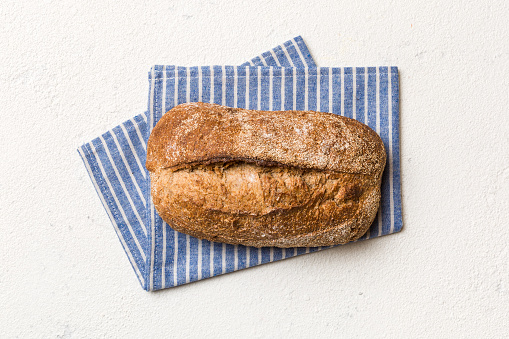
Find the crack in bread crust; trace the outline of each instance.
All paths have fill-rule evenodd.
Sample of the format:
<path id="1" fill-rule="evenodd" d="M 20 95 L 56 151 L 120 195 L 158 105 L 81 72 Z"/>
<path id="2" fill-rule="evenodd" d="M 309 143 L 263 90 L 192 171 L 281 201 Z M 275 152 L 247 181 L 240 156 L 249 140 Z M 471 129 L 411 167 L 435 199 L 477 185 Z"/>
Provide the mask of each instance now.
<path id="1" fill-rule="evenodd" d="M 175 107 L 162 116 L 152 131 L 148 141 L 146 168 L 152 172 L 159 168 L 174 168 L 187 167 L 191 164 L 210 163 L 217 159 L 221 161 L 251 159 L 258 162 L 274 163 L 296 167 L 341 172 L 380 175 L 385 165 L 386 156 L 383 143 L 378 135 L 372 129 L 356 120 L 334 114 L 312 111 L 266 111 L 235 108 L 205 103 L 185 103 Z"/>

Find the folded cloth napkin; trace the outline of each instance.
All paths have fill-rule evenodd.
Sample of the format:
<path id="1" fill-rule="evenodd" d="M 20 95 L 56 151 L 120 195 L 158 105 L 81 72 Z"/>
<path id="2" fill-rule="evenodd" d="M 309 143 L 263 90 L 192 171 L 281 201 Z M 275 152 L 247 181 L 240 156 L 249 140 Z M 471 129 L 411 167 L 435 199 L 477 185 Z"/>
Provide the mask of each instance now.
<path id="1" fill-rule="evenodd" d="M 146 123 L 148 112 L 133 117 L 89 142 L 82 145 L 78 150 L 93 184 L 132 266 L 142 286 L 146 289 L 145 276 L 147 272 L 147 254 L 150 250 L 147 238 L 147 207 L 146 198 L 149 193 L 149 186 L 148 175 L 144 165 L 146 157 L 147 124 Z M 259 55 L 242 65 L 247 66 L 271 66 L 308 67 L 312 68 L 316 66 L 302 37 L 298 36 Z"/>
<path id="2" fill-rule="evenodd" d="M 144 166 L 147 140 L 151 130 L 162 114 L 176 105 L 188 101 L 213 102 L 230 106 L 269 110 L 288 109 L 304 109 L 327 111 L 351 117 L 366 123 L 379 133 L 385 144 L 388 154 L 388 162 L 383 176 L 381 209 L 371 228 L 362 239 L 367 239 L 399 231 L 402 227 L 399 170 L 399 99 L 398 72 L 396 67 L 340 68 L 316 68 L 307 48 L 300 37 L 296 37 L 238 67 L 230 66 L 194 67 L 154 66 L 149 74 L 150 89 L 148 109 L 145 120 L 142 115 L 136 116 L 83 146 L 78 150 L 142 286 L 147 290 L 158 290 L 265 263 L 315 251 L 323 248 L 297 248 L 291 249 L 265 248 L 261 249 L 210 242 L 176 232 L 160 219 L 151 203 L 148 176 Z M 278 67 L 245 67 L 264 65 Z"/>
<path id="3" fill-rule="evenodd" d="M 149 75 L 150 89 L 148 121 L 145 138 L 149 136 L 152 129 L 164 113 L 178 104 L 198 101 L 251 109 L 272 110 L 316 110 L 343 115 L 367 124 L 381 136 L 387 151 L 387 164 L 383 175 L 381 207 L 375 221 L 362 240 L 398 232 L 402 228 L 401 212 L 399 158 L 399 94 L 398 71 L 396 67 L 317 68 L 226 66 L 196 67 L 154 66 Z M 146 290 L 156 290 L 171 287 L 257 265 L 323 249 L 319 248 L 258 248 L 216 243 L 198 239 L 175 231 L 159 217 L 148 192 L 145 197 L 148 204 L 148 238 Z"/>

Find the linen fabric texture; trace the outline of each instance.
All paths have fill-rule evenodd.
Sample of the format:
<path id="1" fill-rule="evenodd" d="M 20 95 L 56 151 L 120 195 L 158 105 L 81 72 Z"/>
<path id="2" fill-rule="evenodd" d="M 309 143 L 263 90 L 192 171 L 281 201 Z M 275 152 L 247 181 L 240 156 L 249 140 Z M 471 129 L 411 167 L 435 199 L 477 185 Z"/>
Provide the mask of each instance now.
<path id="1" fill-rule="evenodd" d="M 171 65 L 153 66 L 149 73 L 149 99 L 147 112 L 137 115 L 78 148 L 88 173 L 140 283 L 145 290 L 151 291 L 163 289 L 262 264 L 333 247 L 295 248 L 258 248 L 212 242 L 195 238 L 175 231 L 157 215 L 151 199 L 149 176 L 145 166 L 147 141 L 151 131 L 163 114 L 178 104 L 198 101 L 257 110 L 314 110 L 343 115 L 367 124 L 381 136 L 387 152 L 387 162 L 382 181 L 381 207 L 370 229 L 359 241 L 397 232 L 402 229 L 399 150 L 399 75 L 397 67 L 359 67 L 329 68 L 317 67 L 302 38 L 298 36 L 262 54 L 239 66 L 215 66 L 183 67 Z"/>

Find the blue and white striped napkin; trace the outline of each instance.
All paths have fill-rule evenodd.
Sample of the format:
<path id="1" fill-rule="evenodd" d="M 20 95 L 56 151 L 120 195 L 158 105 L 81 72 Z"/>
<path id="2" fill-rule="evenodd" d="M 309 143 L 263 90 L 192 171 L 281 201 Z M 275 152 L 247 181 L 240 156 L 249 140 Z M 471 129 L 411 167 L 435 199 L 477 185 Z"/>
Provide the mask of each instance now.
<path id="1" fill-rule="evenodd" d="M 382 184 L 382 206 L 377 218 L 362 240 L 396 232 L 402 228 L 399 171 L 399 98 L 398 73 L 396 67 L 342 68 L 317 68 L 301 37 L 296 37 L 240 66 L 185 67 L 167 66 L 154 66 L 149 74 L 150 89 L 149 108 L 145 117 L 138 115 L 83 146 L 78 150 L 142 286 L 147 290 L 158 290 L 257 265 L 319 250 L 323 248 L 297 248 L 291 249 L 265 248 L 261 249 L 210 242 L 179 233 L 171 229 L 156 213 L 151 200 L 147 173 L 144 167 L 146 153 L 146 141 L 153 127 L 165 112 L 180 103 L 197 101 L 212 102 L 229 106 L 269 110 L 289 109 L 326 111 L 351 117 L 368 124 L 381 135 L 388 152 L 388 161 Z"/>

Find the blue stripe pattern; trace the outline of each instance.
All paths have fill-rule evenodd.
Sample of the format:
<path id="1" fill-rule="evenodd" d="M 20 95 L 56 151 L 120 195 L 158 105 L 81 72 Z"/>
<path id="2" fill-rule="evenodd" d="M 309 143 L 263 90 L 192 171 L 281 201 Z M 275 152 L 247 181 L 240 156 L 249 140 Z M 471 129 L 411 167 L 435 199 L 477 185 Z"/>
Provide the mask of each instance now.
<path id="1" fill-rule="evenodd" d="M 300 35 L 287 41 L 271 50 L 264 53 L 240 65 L 243 66 L 273 66 L 294 67 L 301 68 L 305 67 L 312 68 L 316 68 L 316 65 L 304 41 Z"/>
<path id="2" fill-rule="evenodd" d="M 173 102 L 167 101 L 164 109 L 160 108 L 158 94 L 168 97 L 168 93 L 161 94 L 160 84 L 164 82 L 170 83 L 183 81 L 180 76 L 186 77 L 185 81 L 191 84 L 188 90 L 202 93 L 202 100 L 220 104 L 231 103 L 221 95 L 233 94 L 237 96 L 237 107 L 255 109 L 278 108 L 282 106 L 286 109 L 308 109 L 318 107 L 322 110 L 354 118 L 366 123 L 380 134 L 387 151 L 387 164 L 383 176 L 381 209 L 371 228 L 360 240 L 367 239 L 397 232 L 402 229 L 399 166 L 399 100 L 398 71 L 396 67 L 342 68 L 296 68 L 274 67 L 222 66 L 202 67 L 201 81 L 194 81 L 187 71 L 180 72 L 177 80 L 172 76 L 173 72 L 162 72 L 161 69 L 173 66 L 154 66 L 148 79 L 154 87 L 154 96 L 151 101 L 153 115 L 150 119 L 153 123 L 146 131 L 147 138 L 151 130 L 164 113 L 173 107 Z M 171 260 L 164 260 L 164 268 L 157 267 L 159 261 L 155 260 L 145 272 L 155 282 L 145 287 L 149 290 L 167 288 L 225 273 L 327 248 L 292 248 L 288 249 L 270 248 L 256 248 L 201 241 L 174 231 L 156 214 L 149 196 L 147 198 L 153 218 L 149 228 L 154 231 L 151 253 L 157 258 L 168 254 L 176 247 L 179 253 Z M 166 235 L 167 231 L 178 235 L 177 241 Z M 185 250 L 191 244 L 197 244 L 198 249 Z M 172 271 L 176 276 L 169 274 L 161 276 L 162 272 Z M 167 239 L 166 243 L 158 242 L 160 238 Z M 166 91 L 171 90 L 172 86 L 166 86 Z M 197 273 L 190 275 L 189 270 Z M 158 283 L 164 280 L 164 284 Z"/>
<path id="3" fill-rule="evenodd" d="M 147 268 L 152 266 L 151 248 L 152 230 L 148 228 L 151 216 L 146 204 L 150 194 L 148 174 L 144 166 L 146 158 L 147 121 L 150 117 L 150 110 L 132 118 L 117 126 L 101 136 L 79 147 L 78 151 L 99 197 L 112 223 L 132 267 L 143 288 L 148 289 L 149 283 Z M 187 80 L 186 76 L 187 68 L 164 67 L 155 67 L 160 73 L 165 68 L 167 79 L 179 79 L 178 83 L 168 81 L 163 84 L 162 79 L 157 82 L 157 86 L 150 84 L 148 98 L 149 102 L 155 93 L 159 101 L 153 107 L 159 110 L 164 100 L 166 106 L 171 107 L 187 100 Z M 300 36 L 284 43 L 269 51 L 263 53 L 245 64 L 255 66 L 277 66 L 277 62 L 273 59 L 273 55 L 288 59 L 284 62 L 294 67 L 305 64 L 309 67 L 316 67 L 307 47 Z M 179 255 L 179 270 L 174 272 L 175 247 L 168 247 L 166 252 L 154 255 L 155 276 L 160 278 L 153 279 L 152 285 L 157 286 L 173 285 L 178 281 L 185 280 L 186 264 Z M 196 280 L 210 276 L 209 251 L 206 240 L 200 241 L 190 237 L 190 254 L 192 258 L 189 270 L 190 279 Z M 201 101 L 210 102 L 210 67 L 189 67 L 190 85 L 189 101 L 199 101 L 199 88 L 203 90 L 203 96 Z M 180 255 L 187 244 L 182 238 L 167 226 L 166 238 L 157 236 L 156 246 L 161 248 L 163 239 L 172 245 L 177 239 L 181 245 Z M 233 106 L 234 93 L 226 92 L 227 104 Z M 228 270 L 232 269 L 230 258 L 236 251 L 228 247 Z M 234 67 L 228 67 L 226 71 L 227 79 L 233 79 Z M 239 107 L 244 107 L 245 97 L 238 97 Z M 246 83 L 238 83 L 239 92 L 244 91 Z M 203 72 L 203 82 L 199 84 L 199 72 Z M 245 260 L 239 262 L 239 268 L 245 268 Z M 173 274 L 178 271 L 180 275 L 178 280 Z M 245 252 L 245 248 L 239 247 L 239 252 Z M 198 260 L 198 247 L 202 256 Z M 164 97 L 159 93 L 165 91 Z M 109 154 L 113 162 L 108 158 Z M 198 267 L 202 268 L 198 273 Z M 120 184 L 122 180 L 124 187 Z"/>
<path id="4" fill-rule="evenodd" d="M 397 67 L 317 68 L 301 37 L 296 37 L 240 66 L 185 67 L 167 66 L 154 66 L 149 74 L 149 110 L 127 121 L 78 149 L 87 170 L 141 285 L 147 290 L 159 290 L 265 263 L 331 247 L 286 249 L 272 248 L 255 248 L 217 243 L 201 240 L 176 232 L 159 218 L 152 204 L 148 176 L 144 166 L 146 155 L 146 141 L 154 125 L 165 112 L 180 103 L 190 101 L 214 102 L 224 105 L 257 109 L 314 109 L 353 117 L 367 124 L 382 136 L 388 155 L 388 161 L 383 177 L 381 210 L 370 229 L 360 240 L 397 232 L 402 229 L 399 158 L 399 90 Z M 253 68 L 248 66 L 275 66 Z"/>

